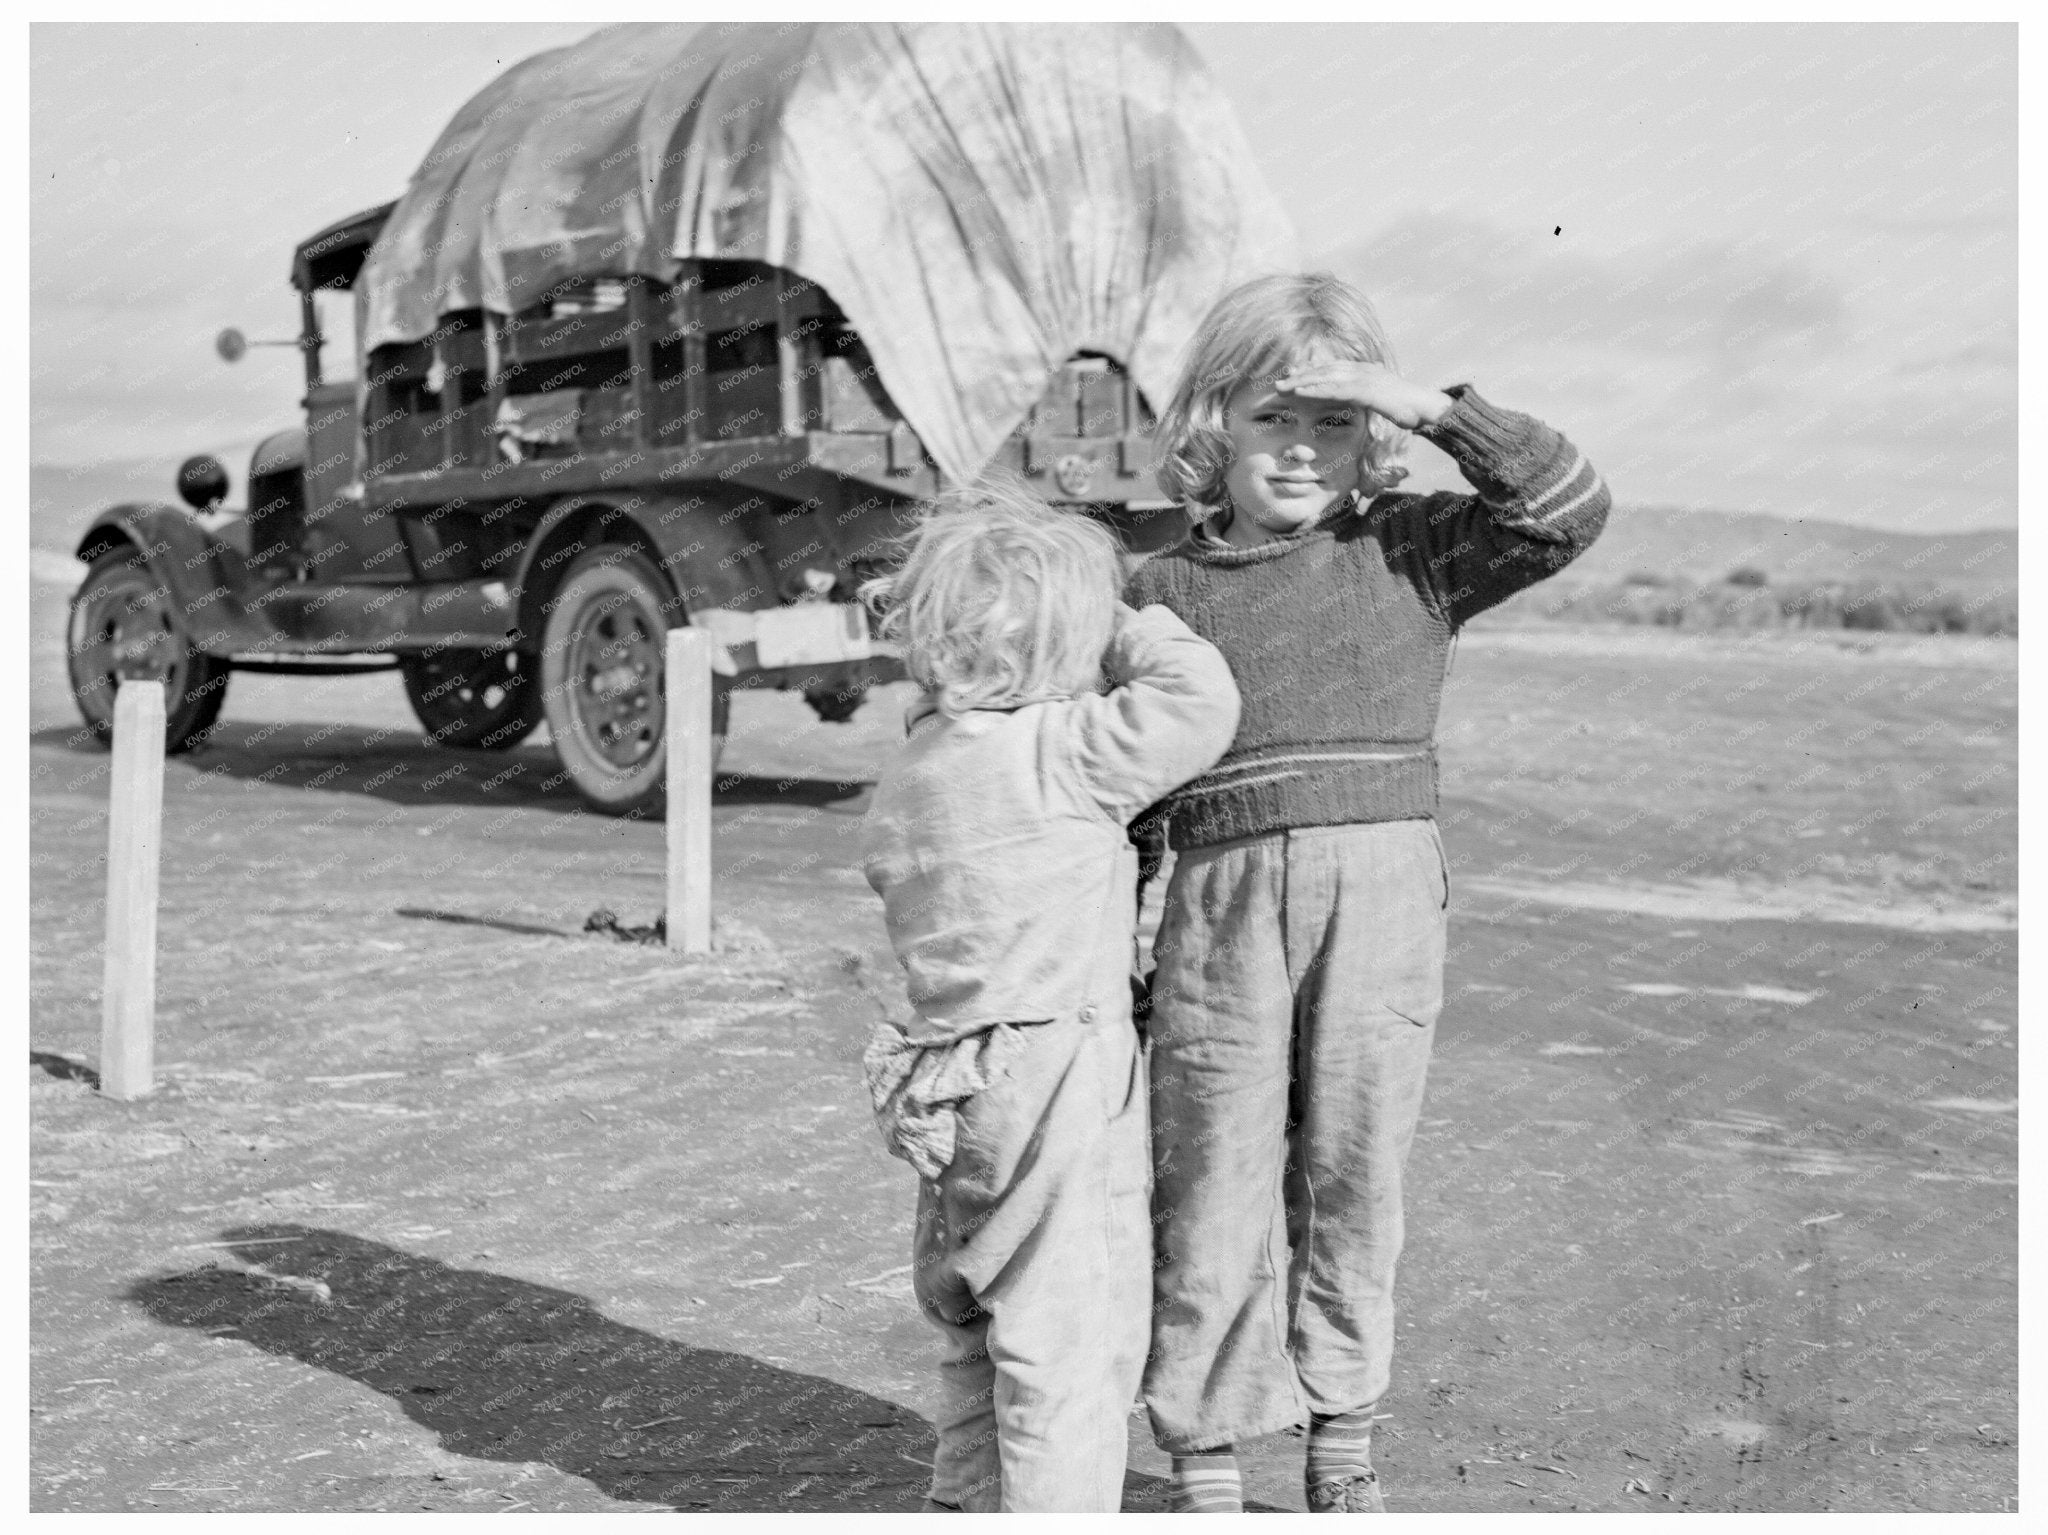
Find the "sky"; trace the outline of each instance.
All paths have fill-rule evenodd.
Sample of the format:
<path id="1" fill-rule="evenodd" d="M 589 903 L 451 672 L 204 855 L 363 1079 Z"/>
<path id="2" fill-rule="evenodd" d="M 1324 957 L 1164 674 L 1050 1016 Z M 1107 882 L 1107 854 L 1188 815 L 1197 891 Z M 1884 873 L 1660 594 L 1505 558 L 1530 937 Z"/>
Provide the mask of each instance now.
<path id="1" fill-rule="evenodd" d="M 1295 221 L 1305 260 L 1353 279 L 1377 304 L 1406 373 L 1439 384 L 1462 381 L 1568 431 L 1628 503 L 1713 507 L 1936 533 L 2017 522 L 2017 43 L 2013 26 L 1571 26 L 1567 25 L 1190 24 L 1186 29 L 1236 109 L 1261 170 Z M 293 243 L 340 216 L 393 197 L 459 105 L 515 59 L 588 35 L 585 25 L 40 25 L 31 29 L 30 448 L 35 461 L 66 464 L 211 451 L 240 458 L 262 433 L 291 424 L 299 389 L 297 357 L 280 347 L 222 364 L 212 339 L 227 324 L 264 339 L 296 333 L 288 270 Z M 1419 462 L 1417 484 L 1456 483 L 1447 464 Z"/>

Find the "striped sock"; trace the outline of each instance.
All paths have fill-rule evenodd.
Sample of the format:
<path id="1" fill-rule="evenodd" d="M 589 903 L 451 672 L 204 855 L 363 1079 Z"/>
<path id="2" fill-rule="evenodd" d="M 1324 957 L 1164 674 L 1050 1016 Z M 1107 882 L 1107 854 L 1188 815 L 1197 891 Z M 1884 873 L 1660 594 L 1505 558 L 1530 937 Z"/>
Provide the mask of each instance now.
<path id="1" fill-rule="evenodd" d="M 1373 1474 L 1370 1451 L 1374 1403 L 1350 1412 L 1331 1415 L 1312 1415 L 1307 1448 L 1307 1482 L 1311 1485 L 1327 1481 L 1369 1476 Z"/>
<path id="2" fill-rule="evenodd" d="M 1172 1456 L 1172 1478 L 1168 1511 L 1176 1513 L 1243 1513 L 1242 1480 L 1233 1446 L 1227 1444 L 1193 1454 Z"/>

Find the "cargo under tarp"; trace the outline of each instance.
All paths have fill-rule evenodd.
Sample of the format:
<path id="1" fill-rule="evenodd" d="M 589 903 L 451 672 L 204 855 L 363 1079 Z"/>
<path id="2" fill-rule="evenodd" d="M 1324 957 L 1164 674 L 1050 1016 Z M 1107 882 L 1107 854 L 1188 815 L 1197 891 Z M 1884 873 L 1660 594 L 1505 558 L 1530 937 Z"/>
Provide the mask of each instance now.
<path id="1" fill-rule="evenodd" d="M 946 474 L 964 480 L 985 464 L 1071 353 L 1096 350 L 1123 363 L 1156 408 L 1165 402 L 1179 352 L 1204 310 L 1235 282 L 1295 264 L 1294 231 L 1259 175 L 1233 112 L 1181 32 L 1165 25 L 750 24 L 616 26 L 514 66 L 464 105 L 425 159 L 377 240 L 359 282 L 364 347 L 424 338 L 447 312 L 479 308 L 514 314 L 562 279 L 603 274 L 675 278 L 680 258 L 751 259 L 792 270 L 824 287 L 862 336 L 889 393 Z"/>

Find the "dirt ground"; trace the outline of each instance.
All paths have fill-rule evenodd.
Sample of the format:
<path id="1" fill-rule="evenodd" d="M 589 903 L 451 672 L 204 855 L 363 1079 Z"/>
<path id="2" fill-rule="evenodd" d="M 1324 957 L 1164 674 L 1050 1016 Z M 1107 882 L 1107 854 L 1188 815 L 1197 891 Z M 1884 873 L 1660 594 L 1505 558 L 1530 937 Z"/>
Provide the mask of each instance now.
<path id="1" fill-rule="evenodd" d="M 715 815 L 719 952 L 695 961 L 581 930 L 598 907 L 646 924 L 661 908 L 661 828 L 583 813 L 541 740 L 504 755 L 427 750 L 393 679 L 236 678 L 217 743 L 168 767 L 158 981 L 159 1092 L 128 1105 L 95 1094 L 108 757 L 85 743 L 62 680 L 62 585 L 38 580 L 33 618 L 31 1034 L 32 1507 L 41 1510 L 913 1509 L 923 1491 L 934 1344 L 907 1297 L 912 1173 L 882 1152 L 865 1111 L 857 1054 L 896 972 L 854 855 L 865 786 L 895 739 L 901 688 L 834 728 L 789 697 L 742 695 Z M 1411 1177 L 1400 1352 L 1377 1451 L 1393 1510 L 2008 1510 L 2016 1490 L 2016 662 L 2010 644 L 1847 635 L 1731 637 L 1549 629 L 1469 633 L 1447 691 L 1444 816 L 1455 886 L 1448 1003 Z M 1264 1508 L 1299 1509 L 1299 1440 L 1281 1434 L 1250 1449 L 1249 1495 Z M 1166 1465 L 1134 1414 L 1128 1507 L 1158 1508 Z"/>

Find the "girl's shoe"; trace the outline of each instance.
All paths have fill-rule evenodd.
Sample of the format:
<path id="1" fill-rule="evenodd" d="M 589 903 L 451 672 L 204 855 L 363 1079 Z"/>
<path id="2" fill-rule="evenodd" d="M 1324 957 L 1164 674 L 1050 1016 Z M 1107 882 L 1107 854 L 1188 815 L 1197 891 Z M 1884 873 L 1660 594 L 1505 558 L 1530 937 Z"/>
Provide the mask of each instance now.
<path id="1" fill-rule="evenodd" d="M 1306 1484 L 1306 1495 L 1309 1511 L 1315 1513 L 1386 1512 L 1376 1471 L 1362 1475 L 1340 1477 Z"/>

